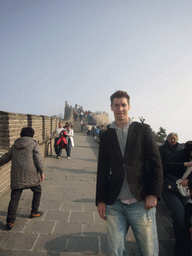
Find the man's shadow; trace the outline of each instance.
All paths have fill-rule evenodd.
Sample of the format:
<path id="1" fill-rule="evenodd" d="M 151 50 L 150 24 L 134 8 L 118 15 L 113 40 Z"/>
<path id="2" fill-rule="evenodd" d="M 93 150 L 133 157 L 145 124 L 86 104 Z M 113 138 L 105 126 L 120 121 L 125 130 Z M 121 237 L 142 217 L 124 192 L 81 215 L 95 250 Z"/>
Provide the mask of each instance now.
<path id="1" fill-rule="evenodd" d="M 79 253 L 87 255 L 98 255 L 103 254 L 101 255 L 106 255 L 107 249 L 107 237 L 105 233 L 91 232 L 87 233 L 84 233 L 84 235 L 79 234 L 81 233 L 72 234 L 61 236 L 53 236 L 56 238 L 48 240 L 45 244 L 45 248 L 47 252 L 47 255 L 53 255 L 53 253 L 57 253 L 57 255 L 60 255 L 65 252 L 68 253 Z M 136 242 L 130 241 L 126 241 L 125 244 L 127 255 L 134 256 L 138 256 L 140 255 Z M 40 249 L 37 244 L 37 250 Z"/>
<path id="2" fill-rule="evenodd" d="M 45 248 L 43 248 L 47 251 L 47 255 L 53 255 L 53 253 L 57 253 L 57 255 L 59 255 L 66 252 L 69 253 L 80 253 L 90 255 L 88 254 L 94 255 L 92 254 L 97 255 L 100 253 L 106 253 L 106 234 L 94 232 L 90 233 L 86 233 L 88 234 L 81 235 L 81 233 L 69 234 L 61 236 L 53 235 L 54 239 L 49 239 L 45 244 Z M 38 250 L 42 250 L 41 246 L 42 245 L 37 243 L 35 249 Z"/>

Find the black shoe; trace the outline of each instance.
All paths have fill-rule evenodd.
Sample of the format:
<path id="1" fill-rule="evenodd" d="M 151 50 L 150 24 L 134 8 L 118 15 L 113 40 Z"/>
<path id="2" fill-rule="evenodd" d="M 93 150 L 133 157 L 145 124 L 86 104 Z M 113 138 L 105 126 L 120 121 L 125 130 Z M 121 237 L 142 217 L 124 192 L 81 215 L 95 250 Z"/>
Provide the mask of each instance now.
<path id="1" fill-rule="evenodd" d="M 43 212 L 32 213 L 31 211 L 30 218 L 41 217 L 43 213 Z"/>
<path id="2" fill-rule="evenodd" d="M 7 230 L 11 230 L 14 225 L 14 223 L 7 223 L 6 226 Z"/>

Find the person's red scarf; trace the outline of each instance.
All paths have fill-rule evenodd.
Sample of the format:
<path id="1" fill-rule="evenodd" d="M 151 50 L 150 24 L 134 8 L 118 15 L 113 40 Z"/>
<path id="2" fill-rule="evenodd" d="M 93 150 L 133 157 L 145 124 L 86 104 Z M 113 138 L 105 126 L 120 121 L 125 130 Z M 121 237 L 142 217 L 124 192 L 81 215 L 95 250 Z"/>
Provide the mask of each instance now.
<path id="1" fill-rule="evenodd" d="M 62 131 L 60 135 L 61 136 L 57 142 L 56 145 L 59 145 L 61 142 L 62 146 L 62 149 L 66 149 L 67 147 L 67 142 L 65 137 L 67 137 L 67 135 L 66 131 Z"/>

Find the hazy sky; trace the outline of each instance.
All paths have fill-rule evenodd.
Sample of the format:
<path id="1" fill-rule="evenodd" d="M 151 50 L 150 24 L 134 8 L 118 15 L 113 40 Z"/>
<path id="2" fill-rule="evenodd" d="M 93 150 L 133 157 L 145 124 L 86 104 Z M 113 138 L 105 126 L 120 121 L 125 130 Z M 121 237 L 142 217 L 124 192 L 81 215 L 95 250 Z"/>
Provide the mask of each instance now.
<path id="1" fill-rule="evenodd" d="M 117 90 L 126 90 L 131 98 L 131 105 L 130 116 L 137 118 L 143 116 L 146 123 L 150 124 L 153 130 L 158 131 L 160 126 L 166 129 L 167 133 L 174 131 L 179 133 L 179 142 L 184 142 L 192 139 L 192 10 L 192 1 L 176 0 L 32 0 L 0 0 L 0 75 L 1 79 L 0 110 L 17 113 L 24 113 L 42 115 L 52 115 L 62 113 L 66 99 L 69 105 L 82 105 L 85 110 L 109 112 L 111 121 L 113 117 L 110 107 L 110 95 Z"/>

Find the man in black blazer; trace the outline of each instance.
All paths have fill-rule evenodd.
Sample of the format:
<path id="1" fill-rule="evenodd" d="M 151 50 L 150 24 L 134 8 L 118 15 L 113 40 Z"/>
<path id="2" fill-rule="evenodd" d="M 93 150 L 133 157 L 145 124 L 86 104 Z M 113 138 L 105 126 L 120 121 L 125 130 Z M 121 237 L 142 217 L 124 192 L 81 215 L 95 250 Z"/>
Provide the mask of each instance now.
<path id="1" fill-rule="evenodd" d="M 126 92 L 122 91 L 118 91 L 111 95 L 111 109 L 114 113 L 115 120 L 107 131 L 103 133 L 100 139 L 100 143 L 97 176 L 96 201 L 98 212 L 101 218 L 107 221 L 107 244 L 108 250 L 107 255 L 114 256 L 118 256 L 125 255 L 125 238 L 130 225 L 131 226 L 137 242 L 141 255 L 152 256 L 158 255 L 159 250 L 156 226 L 156 209 L 157 201 L 161 198 L 163 174 L 159 151 L 153 134 L 149 126 L 145 124 L 136 122 L 129 118 L 130 98 Z"/>

